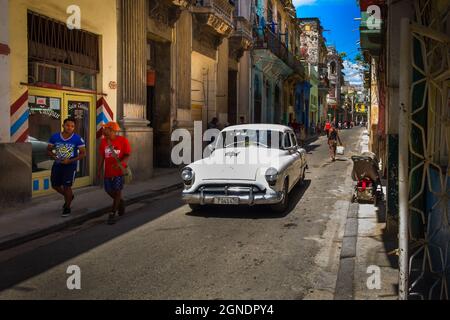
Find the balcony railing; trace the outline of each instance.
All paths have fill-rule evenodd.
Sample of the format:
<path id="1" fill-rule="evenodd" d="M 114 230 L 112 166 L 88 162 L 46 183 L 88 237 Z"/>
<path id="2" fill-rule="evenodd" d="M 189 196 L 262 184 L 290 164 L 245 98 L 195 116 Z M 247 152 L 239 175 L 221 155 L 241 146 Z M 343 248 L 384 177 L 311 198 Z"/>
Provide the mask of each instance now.
<path id="1" fill-rule="evenodd" d="M 214 22 L 212 22 L 212 26 L 216 28 L 217 24 L 217 19 L 221 20 L 230 27 L 230 32 L 233 25 L 233 12 L 235 8 L 233 0 L 196 0 L 193 9 L 193 13 L 204 14 L 212 14 L 216 18 Z M 225 28 L 221 27 L 218 31 L 222 30 Z"/>
<path id="2" fill-rule="evenodd" d="M 234 30 L 231 35 L 229 43 L 230 49 L 230 56 L 234 56 L 238 61 L 242 57 L 243 53 L 251 48 L 253 41 L 252 29 L 250 21 L 246 18 L 241 16 L 234 16 Z"/>
<path id="3" fill-rule="evenodd" d="M 251 40 L 253 39 L 252 32 L 252 28 L 250 23 L 245 17 L 239 16 L 235 16 L 234 19 L 234 31 L 232 36 L 243 37 L 247 39 Z"/>
<path id="4" fill-rule="evenodd" d="M 269 50 L 276 56 L 284 62 L 291 68 L 296 72 L 302 74 L 304 73 L 304 67 L 300 60 L 291 53 L 283 42 L 281 41 L 280 36 L 271 31 L 270 27 L 266 27 L 263 36 L 257 36 L 254 45 L 254 49 L 264 49 Z"/>

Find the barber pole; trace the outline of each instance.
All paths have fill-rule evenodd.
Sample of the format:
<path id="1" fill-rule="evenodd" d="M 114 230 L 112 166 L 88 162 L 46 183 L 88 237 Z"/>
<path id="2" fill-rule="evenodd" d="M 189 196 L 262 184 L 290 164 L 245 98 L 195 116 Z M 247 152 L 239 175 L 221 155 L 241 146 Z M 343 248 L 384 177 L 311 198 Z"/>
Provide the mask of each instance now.
<path id="1" fill-rule="evenodd" d="M 10 131 L 11 141 L 14 143 L 21 143 L 26 142 L 29 132 L 29 124 L 28 95 L 28 91 L 26 91 L 15 103 L 11 105 L 10 112 L 11 122 Z"/>
<path id="2" fill-rule="evenodd" d="M 113 121 L 113 113 L 106 100 L 102 96 L 97 102 L 97 113 L 96 111 L 97 117 L 96 123 L 97 129 L 97 139 L 101 138 L 103 131 L 102 125 L 107 123 Z"/>

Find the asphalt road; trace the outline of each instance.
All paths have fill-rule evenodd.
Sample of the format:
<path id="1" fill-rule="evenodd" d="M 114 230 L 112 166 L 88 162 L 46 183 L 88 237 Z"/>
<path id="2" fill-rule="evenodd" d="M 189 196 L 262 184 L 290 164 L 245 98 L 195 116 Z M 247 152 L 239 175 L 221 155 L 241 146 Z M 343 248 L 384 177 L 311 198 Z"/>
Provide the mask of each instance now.
<path id="1" fill-rule="evenodd" d="M 180 199 L 180 191 L 162 195 L 157 199 L 140 202 L 129 207 L 127 214 L 114 226 L 106 226 L 104 217 L 7 251 L 0 252 L 0 299 L 289 299 L 333 299 L 339 263 L 339 256 L 352 187 L 350 176 L 352 152 L 356 152 L 362 128 L 341 131 L 347 153 L 332 164 L 329 158 L 325 138 L 321 137 L 307 148 L 309 168 L 304 184 L 296 187 L 291 194 L 289 212 L 280 216 L 262 207 L 244 208 L 210 208 L 194 214 Z M 67 267 L 77 264 L 81 271 L 81 290 L 67 289 Z"/>

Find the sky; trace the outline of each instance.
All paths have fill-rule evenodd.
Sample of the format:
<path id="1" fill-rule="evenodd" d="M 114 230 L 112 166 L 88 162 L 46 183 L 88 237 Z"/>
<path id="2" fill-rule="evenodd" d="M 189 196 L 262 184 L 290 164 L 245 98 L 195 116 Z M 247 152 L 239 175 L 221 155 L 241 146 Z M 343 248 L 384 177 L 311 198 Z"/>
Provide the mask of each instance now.
<path id="1" fill-rule="evenodd" d="M 324 36 L 327 41 L 327 45 L 334 45 L 339 52 L 346 52 L 349 61 L 345 63 L 346 80 L 348 80 L 352 83 L 357 85 L 362 83 L 362 78 L 359 73 L 357 65 L 351 62 L 358 53 L 359 44 L 356 43 L 359 41 L 359 24 L 361 23 L 353 18 L 359 18 L 361 15 L 357 0 L 292 0 L 297 10 L 297 16 L 302 18 L 311 17 L 315 17 L 319 18 L 324 29 L 329 31 L 324 31 Z"/>

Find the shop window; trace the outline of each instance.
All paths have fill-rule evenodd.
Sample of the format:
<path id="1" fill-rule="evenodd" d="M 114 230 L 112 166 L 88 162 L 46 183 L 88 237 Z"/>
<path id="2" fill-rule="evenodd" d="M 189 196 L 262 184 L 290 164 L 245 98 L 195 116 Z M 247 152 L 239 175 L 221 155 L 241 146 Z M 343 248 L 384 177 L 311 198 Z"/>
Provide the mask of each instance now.
<path id="1" fill-rule="evenodd" d="M 49 139 L 53 133 L 61 131 L 61 99 L 57 98 L 40 96 L 34 96 L 30 95 L 28 104 L 29 108 L 29 133 L 28 142 L 30 142 L 32 146 L 32 172 L 39 172 L 51 169 L 53 162 L 47 155 L 47 147 Z"/>

